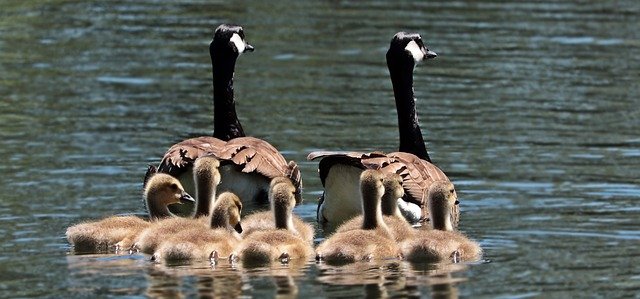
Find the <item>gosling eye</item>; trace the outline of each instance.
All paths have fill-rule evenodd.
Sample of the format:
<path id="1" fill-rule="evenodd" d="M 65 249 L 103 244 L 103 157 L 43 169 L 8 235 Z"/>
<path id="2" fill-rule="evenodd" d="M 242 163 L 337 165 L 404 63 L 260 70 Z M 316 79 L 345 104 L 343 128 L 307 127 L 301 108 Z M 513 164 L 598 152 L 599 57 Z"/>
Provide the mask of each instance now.
<path id="1" fill-rule="evenodd" d="M 179 189 L 177 185 L 177 184 L 174 183 L 170 185 L 170 188 L 175 191 L 177 191 Z"/>

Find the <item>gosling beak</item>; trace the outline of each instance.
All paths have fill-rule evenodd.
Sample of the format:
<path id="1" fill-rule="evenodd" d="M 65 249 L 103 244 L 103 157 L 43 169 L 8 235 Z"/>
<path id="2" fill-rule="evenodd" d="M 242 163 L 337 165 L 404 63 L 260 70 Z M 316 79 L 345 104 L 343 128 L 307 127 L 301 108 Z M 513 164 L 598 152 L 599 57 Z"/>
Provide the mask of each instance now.
<path id="1" fill-rule="evenodd" d="M 454 204 L 457 205 L 459 205 L 459 201 L 457 199 Z"/>
<path id="2" fill-rule="evenodd" d="M 195 199 L 192 196 L 185 192 L 183 192 L 182 197 L 181 195 L 179 204 L 190 203 L 195 203 Z"/>
<path id="3" fill-rule="evenodd" d="M 245 44 L 245 48 L 243 52 L 243 53 L 248 52 L 252 52 L 254 51 L 254 47 L 251 45 L 247 43 Z"/>
<path id="4" fill-rule="evenodd" d="M 238 222 L 235 226 L 234 228 L 236 232 L 241 233 L 242 233 L 243 230 L 240 222 Z"/>
<path id="5" fill-rule="evenodd" d="M 436 58 L 438 56 L 435 52 L 428 50 L 427 50 L 425 54 L 425 60 L 432 59 Z"/>

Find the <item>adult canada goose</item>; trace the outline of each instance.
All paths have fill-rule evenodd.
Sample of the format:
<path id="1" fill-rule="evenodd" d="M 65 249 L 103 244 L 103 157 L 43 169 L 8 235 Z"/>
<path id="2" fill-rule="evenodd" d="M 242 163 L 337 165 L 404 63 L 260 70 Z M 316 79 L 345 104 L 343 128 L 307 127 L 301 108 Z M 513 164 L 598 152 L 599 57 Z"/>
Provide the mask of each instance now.
<path id="1" fill-rule="evenodd" d="M 190 227 L 168 236 L 166 240 L 162 242 L 154 254 L 152 259 L 157 261 L 161 260 L 168 261 L 193 260 L 210 258 L 214 261 L 217 261 L 218 257 L 225 257 L 229 256 L 241 241 L 240 234 L 234 229 L 240 225 L 240 215 L 242 208 L 242 204 L 239 198 L 235 194 L 228 192 L 223 192 L 218 198 L 213 205 L 211 214 L 208 218 L 210 223 L 210 227 L 201 226 L 199 225 Z"/>
<path id="2" fill-rule="evenodd" d="M 366 153 L 354 152 L 329 152 L 325 151 L 313 152 L 308 155 L 309 160 L 321 158 L 319 165 L 319 174 L 324 187 L 324 191 L 319 203 L 317 215 L 318 221 L 324 225 L 335 226 L 361 213 L 360 205 L 352 195 L 357 190 L 359 175 L 363 169 L 379 169 L 385 173 L 397 173 L 401 175 L 406 193 L 400 206 L 405 217 L 414 223 L 429 220 L 429 214 L 425 207 L 424 198 L 431 183 L 436 180 L 448 180 L 447 176 L 436 166 L 432 164 L 426 148 L 418 122 L 413 86 L 413 71 L 417 63 L 423 60 L 434 59 L 437 55 L 432 51 L 428 50 L 419 34 L 399 32 L 392 39 L 386 57 L 393 88 L 397 112 L 400 141 L 399 152 L 386 154 L 379 152 Z M 457 225 L 458 210 L 456 205 L 451 213 L 454 225 Z"/>
<path id="3" fill-rule="evenodd" d="M 482 255 L 482 250 L 478 243 L 468 239 L 466 236 L 454 230 L 450 215 L 452 207 L 457 203 L 456 193 L 453 184 L 447 181 L 436 181 L 431 185 L 428 193 L 427 204 L 432 219 L 431 223 L 433 230 L 421 230 L 417 231 L 413 238 L 407 240 L 401 243 L 402 254 L 405 259 L 414 262 L 437 262 L 450 260 L 454 262 L 463 261 L 472 261 L 479 260 Z"/>
<path id="4" fill-rule="evenodd" d="M 253 213 L 243 218 L 242 223 L 243 230 L 242 235 L 244 238 L 257 231 L 273 229 L 276 225 L 276 219 L 273 211 L 265 211 Z M 311 244 L 313 243 L 315 232 L 313 226 L 305 222 L 298 216 L 291 213 L 282 213 L 283 218 L 279 220 L 285 222 L 287 227 L 291 228 L 290 230 L 303 239 Z M 290 179 L 286 177 L 277 177 L 271 180 L 270 187 L 271 192 L 273 195 L 274 187 L 286 188 L 282 186 L 292 185 Z"/>
<path id="5" fill-rule="evenodd" d="M 230 191 L 238 195 L 244 202 L 245 208 L 250 207 L 256 203 L 266 203 L 270 179 L 277 176 L 287 176 L 294 182 L 297 192 L 296 196 L 297 202 L 301 202 L 301 182 L 300 173 L 296 163 L 292 161 L 287 163 L 283 156 L 272 145 L 265 141 L 254 137 L 246 137 L 236 113 L 233 83 L 234 72 L 237 59 L 242 53 L 254 51 L 253 47 L 246 42 L 243 28 L 235 25 L 222 24 L 215 30 L 213 39 L 209 48 L 212 63 L 213 81 L 214 131 L 212 136 L 206 136 L 187 139 L 171 146 L 164 156 L 158 168 L 150 168 L 148 172 L 157 171 L 170 174 L 178 178 L 189 192 L 193 187 L 193 182 L 190 175 L 190 171 L 194 160 L 203 155 L 213 155 L 221 161 L 220 171 L 224 179 L 218 187 L 218 192 Z"/>
<path id="6" fill-rule="evenodd" d="M 415 230 L 399 212 L 397 203 L 404 195 L 404 190 L 402 186 L 402 177 L 394 173 L 386 175 L 383 181 L 384 191 L 381 201 L 381 210 L 384 222 L 391 232 L 395 240 L 399 242 L 409 239 L 414 235 Z M 363 215 L 359 215 L 341 225 L 336 231 L 336 233 L 359 229 L 362 227 L 363 219 Z"/>
<path id="7" fill-rule="evenodd" d="M 209 220 L 209 215 L 211 215 L 213 206 L 211 203 L 216 197 L 216 187 L 219 183 L 221 178 L 220 174 L 218 170 L 219 163 L 215 157 L 211 156 L 203 156 L 195 160 L 193 167 L 193 179 L 196 183 L 197 200 L 196 209 L 189 218 L 177 217 L 169 218 L 161 220 L 146 228 L 138 235 L 132 248 L 148 254 L 154 253 L 158 245 L 167 238 L 167 236 L 189 228 L 197 227 L 207 229 L 210 227 Z"/>
<path id="8" fill-rule="evenodd" d="M 271 205 L 271 212 L 275 221 L 269 223 L 271 229 L 259 230 L 247 235 L 243 240 L 237 251 L 237 256 L 230 258 L 233 260 L 238 259 L 242 261 L 244 265 L 262 265 L 270 263 L 277 260 L 284 263 L 288 263 L 290 259 L 297 260 L 305 260 L 313 254 L 312 242 L 301 238 L 301 234 L 295 227 L 292 215 L 294 207 L 296 203 L 295 196 L 295 187 L 288 178 L 275 178 L 271 184 L 270 188 L 269 197 Z"/>
<path id="9" fill-rule="evenodd" d="M 393 238 L 392 234 L 383 220 L 381 209 L 381 198 L 384 192 L 383 181 L 383 175 L 380 171 L 367 169 L 361 173 L 361 198 L 363 214 L 363 220 L 360 229 L 341 232 L 337 232 L 321 243 L 316 250 L 316 259 L 324 261 L 330 264 L 339 264 L 350 263 L 365 260 L 395 258 L 400 255 L 399 247 Z"/>
<path id="10" fill-rule="evenodd" d="M 136 216 L 115 216 L 106 218 L 99 221 L 82 223 L 69 227 L 66 231 L 66 237 L 76 252 L 86 252 L 105 251 L 115 245 L 116 250 L 130 247 L 132 242 L 139 233 L 150 225 L 152 221 L 167 217 L 172 216 L 168 209 L 168 205 L 177 203 L 190 202 L 195 201 L 189 194 L 185 192 L 182 186 L 178 180 L 166 174 L 156 174 L 149 178 L 144 190 L 143 195 L 149 213 L 150 221 L 146 221 Z"/>

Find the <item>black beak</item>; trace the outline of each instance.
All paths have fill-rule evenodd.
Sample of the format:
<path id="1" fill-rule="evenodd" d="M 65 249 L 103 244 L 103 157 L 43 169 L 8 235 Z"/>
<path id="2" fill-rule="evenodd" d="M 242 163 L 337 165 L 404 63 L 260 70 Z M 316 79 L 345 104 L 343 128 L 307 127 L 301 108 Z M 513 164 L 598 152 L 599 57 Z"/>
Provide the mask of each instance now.
<path id="1" fill-rule="evenodd" d="M 251 45 L 247 43 L 246 43 L 245 47 L 244 52 L 252 52 L 254 51 L 254 47 Z"/>
<path id="2" fill-rule="evenodd" d="M 454 204 L 457 205 L 459 205 L 459 201 L 457 199 Z"/>
<path id="3" fill-rule="evenodd" d="M 438 56 L 435 52 L 428 50 L 427 50 L 425 54 L 425 59 L 432 59 L 437 57 Z"/>
<path id="4" fill-rule="evenodd" d="M 189 203 L 195 203 L 195 199 L 192 196 L 185 192 L 183 192 L 182 196 L 180 198 L 180 204 Z"/>
<path id="5" fill-rule="evenodd" d="M 242 233 L 243 230 L 240 222 L 238 222 L 235 226 L 234 228 L 236 232 L 241 233 Z"/>

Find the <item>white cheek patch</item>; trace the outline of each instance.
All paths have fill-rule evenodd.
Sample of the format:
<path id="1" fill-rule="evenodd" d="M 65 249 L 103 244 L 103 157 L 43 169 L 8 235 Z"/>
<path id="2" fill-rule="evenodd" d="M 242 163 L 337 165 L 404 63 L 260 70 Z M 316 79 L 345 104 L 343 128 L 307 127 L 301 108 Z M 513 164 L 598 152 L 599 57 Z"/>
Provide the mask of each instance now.
<path id="1" fill-rule="evenodd" d="M 405 48 L 405 50 L 409 52 L 413 57 L 415 62 L 419 62 L 423 60 L 425 56 L 425 55 L 419 45 L 414 41 L 410 41 Z"/>
<path id="2" fill-rule="evenodd" d="M 245 48 L 246 48 L 245 43 L 240 36 L 236 33 L 234 33 L 229 41 L 233 43 L 240 54 L 244 52 Z"/>

